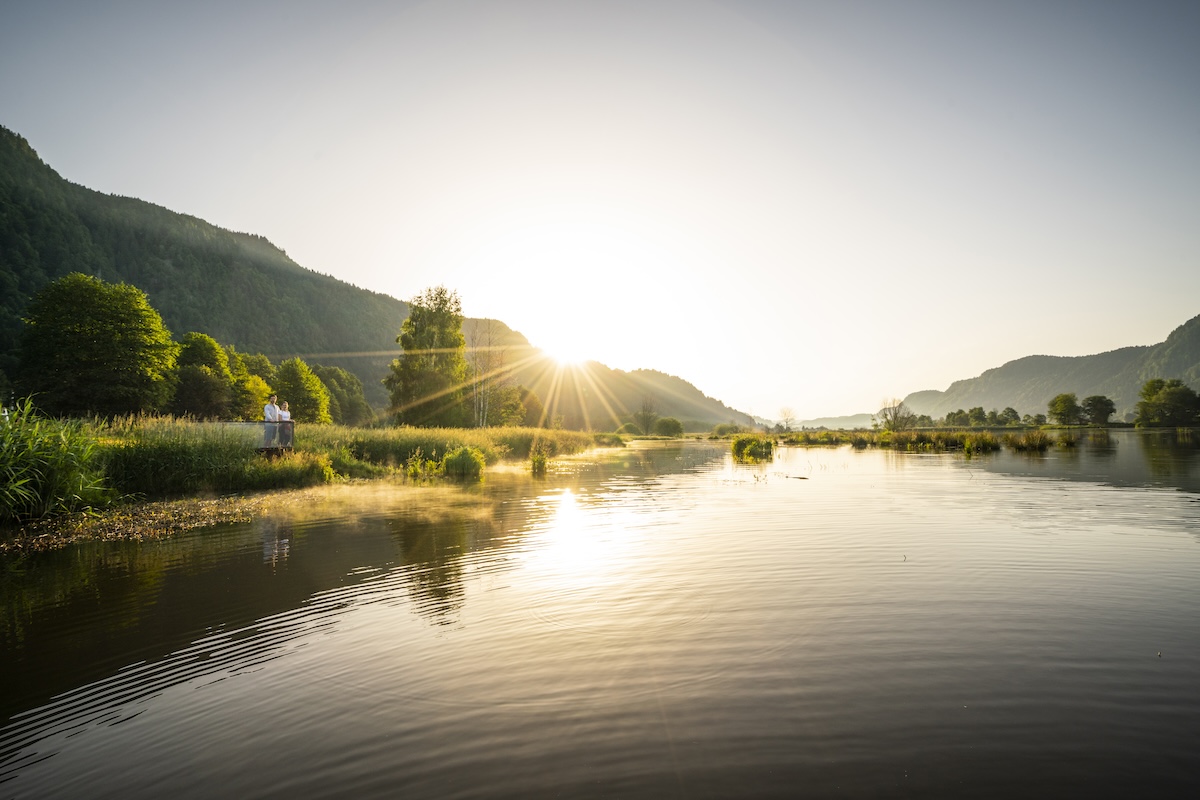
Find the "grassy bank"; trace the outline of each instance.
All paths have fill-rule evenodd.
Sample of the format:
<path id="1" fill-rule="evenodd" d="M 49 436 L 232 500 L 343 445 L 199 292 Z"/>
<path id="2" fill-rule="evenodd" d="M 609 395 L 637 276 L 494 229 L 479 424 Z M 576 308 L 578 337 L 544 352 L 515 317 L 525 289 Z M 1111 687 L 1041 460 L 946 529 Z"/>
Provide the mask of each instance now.
<path id="1" fill-rule="evenodd" d="M 262 430 L 257 424 L 211 424 L 167 417 L 131 417 L 106 422 L 58 421 L 40 417 L 25 403 L 0 428 L 0 524 L 9 526 L 75 512 L 102 509 L 122 500 L 209 496 L 260 490 L 306 487 L 345 479 L 395 476 L 422 479 L 441 476 L 460 479 L 477 479 L 486 465 L 505 460 L 526 460 L 536 453 L 541 459 L 582 452 L 598 443 L 591 433 L 510 427 L 481 429 L 363 428 L 326 425 L 297 426 L 293 451 L 269 459 L 255 451 L 262 443 Z M 611 436 L 599 443 L 612 446 Z"/>

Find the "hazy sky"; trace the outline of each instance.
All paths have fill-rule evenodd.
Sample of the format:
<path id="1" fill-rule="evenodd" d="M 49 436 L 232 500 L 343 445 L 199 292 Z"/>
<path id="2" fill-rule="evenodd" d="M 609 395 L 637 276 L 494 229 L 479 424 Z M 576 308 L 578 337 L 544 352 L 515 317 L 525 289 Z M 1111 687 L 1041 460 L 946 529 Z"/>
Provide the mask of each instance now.
<path id="1" fill-rule="evenodd" d="M 22 134 L 63 177 L 101 191 L 136 197 L 234 229 L 265 235 L 305 267 L 405 299 L 436 283 L 458 290 L 467 315 L 500 318 L 541 347 L 627 369 L 650 367 L 680 376 L 737 408 L 772 418 L 788 405 L 802 418 L 875 410 L 883 398 L 948 384 L 1028 353 L 1075 355 L 1158 341 L 1200 309 L 1200 2 L 793 2 L 609 0 L 370 2 L 8 2 L 0 2 L 0 123 Z"/>

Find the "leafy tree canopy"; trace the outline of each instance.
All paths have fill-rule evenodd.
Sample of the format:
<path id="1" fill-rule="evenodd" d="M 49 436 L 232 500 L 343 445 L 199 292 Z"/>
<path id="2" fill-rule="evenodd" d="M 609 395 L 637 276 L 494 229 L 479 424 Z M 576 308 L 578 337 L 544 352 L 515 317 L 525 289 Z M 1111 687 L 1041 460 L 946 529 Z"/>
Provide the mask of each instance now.
<path id="1" fill-rule="evenodd" d="M 465 425 L 469 410 L 463 407 L 463 388 L 467 372 L 461 303 L 458 294 L 442 286 L 427 289 L 410 301 L 410 314 L 404 321 L 397 339 L 404 351 L 402 356 L 392 362 L 390 373 L 385 379 L 397 421 L 404 424 L 452 427 Z"/>
<path id="2" fill-rule="evenodd" d="M 161 410 L 170 396 L 177 348 L 158 313 L 152 308 L 142 290 L 123 284 L 111 284 L 81 273 L 73 273 L 51 283 L 35 296 L 28 307 L 19 355 L 20 389 L 36 396 L 36 402 L 44 411 L 59 415 L 117 415 Z"/>
<path id="3" fill-rule="evenodd" d="M 673 417 L 664 417 L 656 421 L 654 430 L 656 434 L 661 436 L 680 437 L 684 434 L 683 424 L 677 419 Z"/>
<path id="4" fill-rule="evenodd" d="M 1081 410 L 1089 423 L 1097 425 L 1106 425 L 1116 410 L 1115 403 L 1105 395 L 1092 395 L 1084 399 Z"/>
<path id="5" fill-rule="evenodd" d="M 360 425 L 370 421 L 374 414 L 365 398 L 363 384 L 355 375 L 340 367 L 313 365 L 312 370 L 330 392 L 330 413 L 334 423 L 348 425 Z"/>
<path id="6" fill-rule="evenodd" d="M 330 395 L 328 390 L 318 377 L 302 359 L 294 358 L 281 363 L 276 372 L 275 391 L 281 401 L 287 401 L 293 420 L 301 422 L 328 424 L 332 422 L 330 411 Z"/>
<path id="7" fill-rule="evenodd" d="M 1083 410 L 1078 403 L 1077 396 L 1073 393 L 1061 393 L 1053 398 L 1048 405 L 1048 416 L 1058 424 L 1067 425 L 1077 424 L 1082 418 Z"/>
<path id="8" fill-rule="evenodd" d="M 1140 393 L 1142 400 L 1138 402 L 1136 424 L 1140 426 L 1175 426 L 1194 425 L 1200 422 L 1200 399 L 1195 391 L 1178 379 L 1165 379 L 1157 378 L 1146 381 Z"/>
<path id="9" fill-rule="evenodd" d="M 177 361 L 178 367 L 195 366 L 206 366 L 216 375 L 232 384 L 233 378 L 230 367 L 228 354 L 215 339 L 206 334 L 192 331 L 186 334 L 181 340 Z"/>

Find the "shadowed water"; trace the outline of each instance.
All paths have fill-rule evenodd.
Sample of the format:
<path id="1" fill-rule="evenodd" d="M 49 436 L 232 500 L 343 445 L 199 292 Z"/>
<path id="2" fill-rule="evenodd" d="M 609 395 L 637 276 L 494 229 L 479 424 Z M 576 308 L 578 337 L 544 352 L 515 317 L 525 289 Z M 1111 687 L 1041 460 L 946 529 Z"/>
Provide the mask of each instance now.
<path id="1" fill-rule="evenodd" d="M 1200 450 L 1185 442 L 1123 431 L 1041 456 L 916 455 L 842 449 L 786 449 L 770 464 L 734 465 L 720 443 L 644 444 L 557 463 L 545 480 L 504 469 L 469 487 L 344 486 L 264 520 L 149 542 L 90 543 L 4 562 L 0 728 L 0 797 L 180 797 L 453 797 L 1046 796 L 1194 791 L 1200 787 L 1200 636 Z"/>

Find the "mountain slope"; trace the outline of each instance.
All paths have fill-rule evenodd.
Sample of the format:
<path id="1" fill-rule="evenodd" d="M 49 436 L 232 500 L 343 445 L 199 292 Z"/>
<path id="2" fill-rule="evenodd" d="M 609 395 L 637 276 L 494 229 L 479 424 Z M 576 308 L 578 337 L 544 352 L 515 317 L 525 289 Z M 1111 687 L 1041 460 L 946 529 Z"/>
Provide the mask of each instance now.
<path id="1" fill-rule="evenodd" d="M 904 400 L 914 411 L 937 418 L 951 411 L 976 407 L 1001 409 L 1011 407 L 1022 413 L 1045 413 L 1048 402 L 1059 393 L 1074 392 L 1081 401 L 1086 396 L 1100 394 L 1110 397 L 1117 406 L 1117 419 L 1134 410 L 1142 384 L 1149 379 L 1179 377 L 1194 387 L 1200 385 L 1200 315 L 1174 330 L 1165 342 L 1152 346 L 1135 346 L 1087 356 L 1065 357 L 1038 355 L 1021 358 L 984 372 L 980 376 L 955 382 L 945 391 L 928 390 L 912 393 Z"/>

